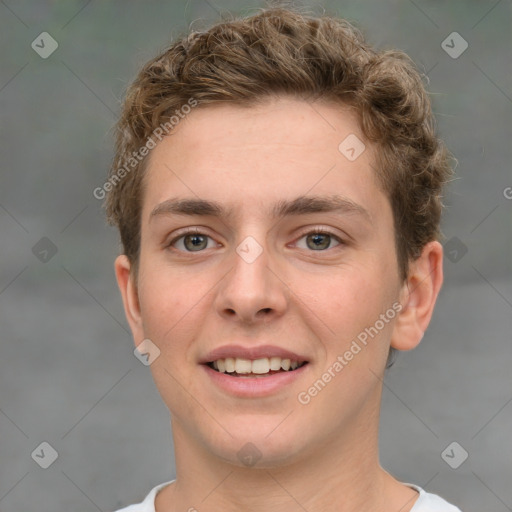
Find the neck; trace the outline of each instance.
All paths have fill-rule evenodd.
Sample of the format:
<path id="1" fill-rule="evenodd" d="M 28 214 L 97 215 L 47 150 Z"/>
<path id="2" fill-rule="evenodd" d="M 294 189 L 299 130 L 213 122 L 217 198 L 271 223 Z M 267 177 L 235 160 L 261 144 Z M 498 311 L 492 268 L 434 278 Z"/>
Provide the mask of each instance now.
<path id="1" fill-rule="evenodd" d="M 356 512 L 366 511 L 379 512 L 394 509 L 409 512 L 417 496 L 417 492 L 400 484 L 380 467 L 378 459 L 378 421 L 358 422 L 342 436 L 337 432 L 319 442 L 307 452 L 299 453 L 288 464 L 270 463 L 252 468 L 239 467 L 226 462 L 206 451 L 193 440 L 178 421 L 173 421 L 172 426 L 175 443 L 176 482 L 157 495 L 156 512 L 174 512 L 180 510 L 222 510 L 226 512 L 235 512 L 240 510 L 286 512 L 300 510 L 321 510 L 325 512 Z"/>

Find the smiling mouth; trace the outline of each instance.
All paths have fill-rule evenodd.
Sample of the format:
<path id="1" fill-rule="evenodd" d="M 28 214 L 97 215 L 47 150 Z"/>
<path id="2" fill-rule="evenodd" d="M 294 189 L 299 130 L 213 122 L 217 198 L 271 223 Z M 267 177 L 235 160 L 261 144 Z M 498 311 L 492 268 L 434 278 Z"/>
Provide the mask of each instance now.
<path id="1" fill-rule="evenodd" d="M 210 368 L 220 373 L 223 373 L 235 377 L 264 377 L 278 373 L 286 373 L 294 371 L 307 364 L 307 361 L 298 361 L 277 357 L 270 357 L 253 360 L 238 358 L 230 358 L 220 359 L 206 363 Z"/>

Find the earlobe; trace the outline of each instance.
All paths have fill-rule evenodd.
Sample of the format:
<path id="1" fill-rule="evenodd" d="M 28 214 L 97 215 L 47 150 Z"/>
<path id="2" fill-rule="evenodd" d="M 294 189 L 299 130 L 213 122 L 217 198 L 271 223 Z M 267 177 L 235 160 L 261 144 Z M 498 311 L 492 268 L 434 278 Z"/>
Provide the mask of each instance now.
<path id="1" fill-rule="evenodd" d="M 131 329 L 135 344 L 144 339 L 139 301 L 137 289 L 131 267 L 130 261 L 126 255 L 119 255 L 115 261 L 115 270 L 117 282 L 121 293 L 126 317 Z"/>
<path id="2" fill-rule="evenodd" d="M 405 351 L 415 348 L 420 342 L 430 322 L 443 279 L 443 248 L 439 242 L 434 241 L 426 244 L 419 258 L 414 261 L 410 262 L 408 276 L 403 286 L 401 294 L 401 302 L 403 307 L 395 323 L 391 340 L 391 347 Z"/>

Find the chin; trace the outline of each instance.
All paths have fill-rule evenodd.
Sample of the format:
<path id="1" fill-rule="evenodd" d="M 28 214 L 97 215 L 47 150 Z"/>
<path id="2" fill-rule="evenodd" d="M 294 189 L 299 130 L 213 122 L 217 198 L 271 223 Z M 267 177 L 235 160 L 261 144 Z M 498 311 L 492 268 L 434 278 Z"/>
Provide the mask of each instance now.
<path id="1" fill-rule="evenodd" d="M 221 440 L 209 441 L 211 451 L 214 455 L 228 463 L 240 468 L 255 469 L 274 468 L 292 464 L 300 454 L 298 448 L 301 444 L 301 440 L 293 436 L 290 430 L 284 428 L 281 432 L 273 431 L 280 422 L 273 422 L 272 427 L 268 427 L 267 422 L 260 428 L 256 428 L 253 421 L 251 428 L 245 429 L 239 428 L 229 431 L 238 432 L 232 437 L 227 434 Z M 297 435 L 300 431 L 296 428 L 294 434 Z"/>
<path id="2" fill-rule="evenodd" d="M 241 469 L 252 469 L 256 470 L 261 469 L 274 469 L 279 468 L 293 464 L 297 460 L 298 454 L 290 452 L 290 447 L 284 447 L 280 449 L 276 448 L 269 451 L 268 447 L 255 444 L 251 442 L 247 442 L 237 451 L 230 450 L 218 452 L 218 446 L 217 448 L 218 456 L 226 462 Z"/>

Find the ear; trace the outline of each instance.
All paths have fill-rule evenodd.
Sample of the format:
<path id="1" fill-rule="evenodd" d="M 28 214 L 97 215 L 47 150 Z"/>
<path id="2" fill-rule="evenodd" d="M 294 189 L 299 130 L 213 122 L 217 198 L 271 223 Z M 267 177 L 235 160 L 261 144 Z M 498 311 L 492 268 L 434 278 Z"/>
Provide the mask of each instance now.
<path id="1" fill-rule="evenodd" d="M 409 273 L 400 293 L 400 302 L 403 308 L 400 312 L 395 323 L 391 340 L 391 346 L 399 350 L 406 351 L 415 348 L 420 342 L 429 324 L 443 280 L 443 248 L 439 242 L 434 241 L 426 244 L 419 258 L 409 263 Z"/>
<path id="2" fill-rule="evenodd" d="M 119 255 L 115 261 L 115 270 L 117 282 L 121 293 L 126 317 L 131 329 L 135 344 L 136 345 L 144 339 L 144 334 L 137 289 L 135 281 L 135 277 L 131 271 L 131 265 L 127 255 Z"/>

